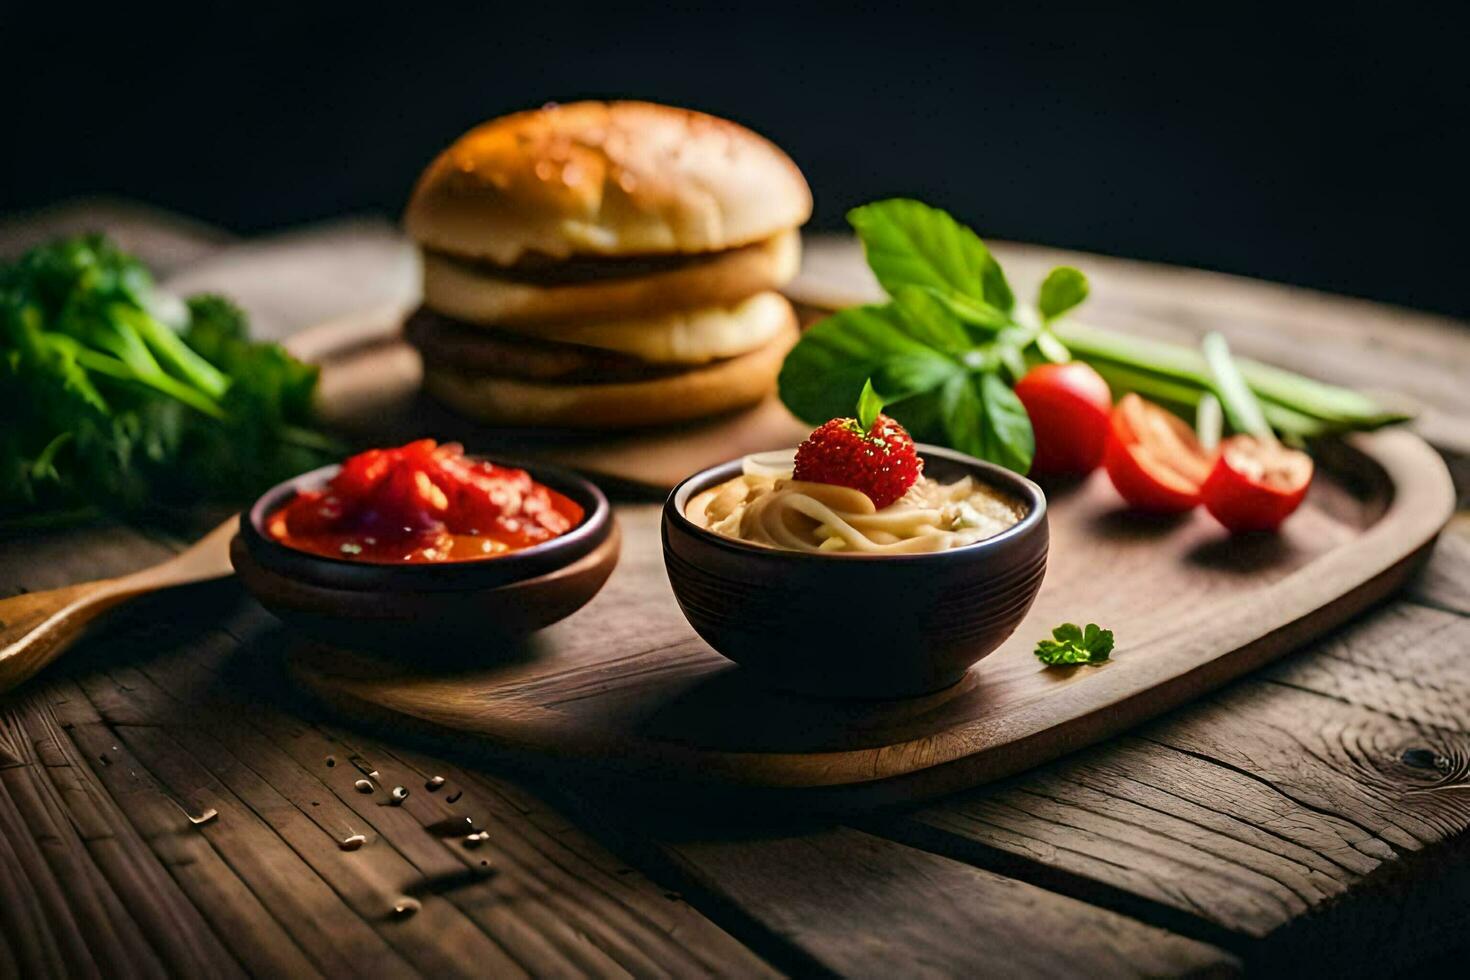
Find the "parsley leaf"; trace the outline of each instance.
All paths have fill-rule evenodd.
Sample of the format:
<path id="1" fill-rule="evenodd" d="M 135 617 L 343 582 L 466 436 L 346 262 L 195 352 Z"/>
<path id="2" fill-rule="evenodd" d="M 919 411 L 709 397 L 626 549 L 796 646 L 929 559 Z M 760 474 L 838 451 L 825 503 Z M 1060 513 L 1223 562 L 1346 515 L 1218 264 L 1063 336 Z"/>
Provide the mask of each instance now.
<path id="1" fill-rule="evenodd" d="M 1076 665 L 1080 664 L 1097 665 L 1108 661 L 1114 646 L 1114 636 L 1111 630 L 1103 629 L 1094 623 L 1089 623 L 1084 629 L 1072 623 L 1066 623 L 1053 629 L 1052 638 L 1039 641 L 1034 651 L 1035 656 L 1046 666 Z"/>
<path id="2" fill-rule="evenodd" d="M 298 362 L 277 345 L 250 342 L 244 314 L 220 297 L 194 297 L 185 307 L 155 292 L 148 269 L 103 236 L 85 235 L 52 242 L 0 266 L 0 524 L 32 522 L 40 515 L 101 509 L 130 512 L 168 503 L 192 503 L 202 499 L 239 500 L 297 472 L 319 465 L 338 448 L 308 428 L 317 369 Z"/>

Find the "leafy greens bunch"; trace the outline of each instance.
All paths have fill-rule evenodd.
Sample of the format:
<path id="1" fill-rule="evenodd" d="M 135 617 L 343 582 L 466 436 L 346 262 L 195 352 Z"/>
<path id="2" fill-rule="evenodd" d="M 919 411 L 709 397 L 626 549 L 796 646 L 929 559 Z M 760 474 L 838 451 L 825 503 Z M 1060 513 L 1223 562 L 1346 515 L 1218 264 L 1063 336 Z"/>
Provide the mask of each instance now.
<path id="1" fill-rule="evenodd" d="M 320 463 L 333 444 L 307 428 L 317 369 L 298 362 L 277 345 L 250 342 L 245 315 L 227 299 L 211 295 L 194 296 L 181 306 L 156 292 L 148 269 L 101 235 L 69 238 L 36 248 L 0 271 L 0 521 L 92 509 L 135 511 L 159 504 L 238 498 Z"/>
<path id="2" fill-rule="evenodd" d="M 864 248 L 866 259 L 891 301 L 841 310 L 810 328 L 787 357 L 779 378 L 781 398 L 794 414 L 813 425 L 848 413 L 855 394 L 869 378 L 886 408 L 916 439 L 945 445 L 1025 474 L 1036 448 L 1029 418 L 1011 387 L 1036 363 L 1076 358 L 1092 365 L 1111 385 L 1115 397 L 1131 390 L 1191 417 L 1216 385 L 1204 356 L 1190 348 L 1087 327 L 1065 316 L 1088 297 L 1087 277 L 1072 267 L 1057 267 L 1042 281 L 1034 306 L 1018 302 L 1000 266 L 978 235 L 943 211 L 913 200 L 890 199 L 855 208 L 847 215 Z M 1363 395 L 1240 358 L 1238 370 L 1260 401 L 1268 423 L 1288 438 L 1299 439 L 1338 431 L 1373 428 L 1404 419 Z"/>

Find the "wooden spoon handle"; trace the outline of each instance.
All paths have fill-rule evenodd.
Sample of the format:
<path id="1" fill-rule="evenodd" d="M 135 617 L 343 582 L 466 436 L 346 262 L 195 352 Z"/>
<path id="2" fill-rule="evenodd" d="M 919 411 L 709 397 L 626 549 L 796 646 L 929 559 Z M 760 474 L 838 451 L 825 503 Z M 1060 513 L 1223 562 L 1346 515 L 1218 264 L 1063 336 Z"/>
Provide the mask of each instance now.
<path id="1" fill-rule="evenodd" d="M 85 627 L 108 609 L 130 598 L 153 591 L 222 577 L 232 573 L 227 547 L 238 526 L 238 518 L 229 518 L 185 551 L 160 564 L 122 577 L 82 583 L 42 592 L 28 593 L 0 600 L 0 695 L 25 681 L 55 659 L 80 636 Z"/>
<path id="2" fill-rule="evenodd" d="M 109 579 L 82 583 L 51 590 L 24 594 L 0 600 L 0 694 L 8 691 L 28 679 L 52 661 L 80 636 L 85 627 L 105 611 L 135 593 L 122 580 Z"/>

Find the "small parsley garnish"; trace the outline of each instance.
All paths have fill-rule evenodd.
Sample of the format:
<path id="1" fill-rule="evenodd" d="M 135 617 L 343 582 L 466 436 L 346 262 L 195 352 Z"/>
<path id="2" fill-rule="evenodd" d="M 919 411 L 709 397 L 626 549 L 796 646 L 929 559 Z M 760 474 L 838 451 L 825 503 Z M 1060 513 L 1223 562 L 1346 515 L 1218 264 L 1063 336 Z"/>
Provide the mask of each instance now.
<path id="1" fill-rule="evenodd" d="M 1037 658 L 1048 666 L 1058 666 L 1082 664 L 1097 665 L 1108 661 L 1114 646 L 1114 636 L 1111 630 L 1100 628 L 1096 623 L 1089 623 L 1084 629 L 1072 623 L 1066 623 L 1052 630 L 1052 638 L 1039 641 L 1034 651 Z"/>

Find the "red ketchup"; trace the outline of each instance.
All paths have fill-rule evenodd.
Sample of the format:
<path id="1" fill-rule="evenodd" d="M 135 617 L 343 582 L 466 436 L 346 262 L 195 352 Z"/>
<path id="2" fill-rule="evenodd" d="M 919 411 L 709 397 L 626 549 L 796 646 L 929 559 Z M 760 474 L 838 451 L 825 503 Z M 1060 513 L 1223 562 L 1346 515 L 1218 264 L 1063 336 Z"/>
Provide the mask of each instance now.
<path id="1" fill-rule="evenodd" d="M 526 471 L 466 457 L 461 445 L 425 439 L 398 448 L 369 450 L 346 460 L 337 475 L 322 489 L 302 492 L 267 518 L 267 531 L 274 540 L 294 549 L 328 557 L 372 563 L 424 563 L 476 560 L 496 557 L 551 540 L 578 525 L 584 516 L 582 507 L 562 494 L 534 481 Z"/>

